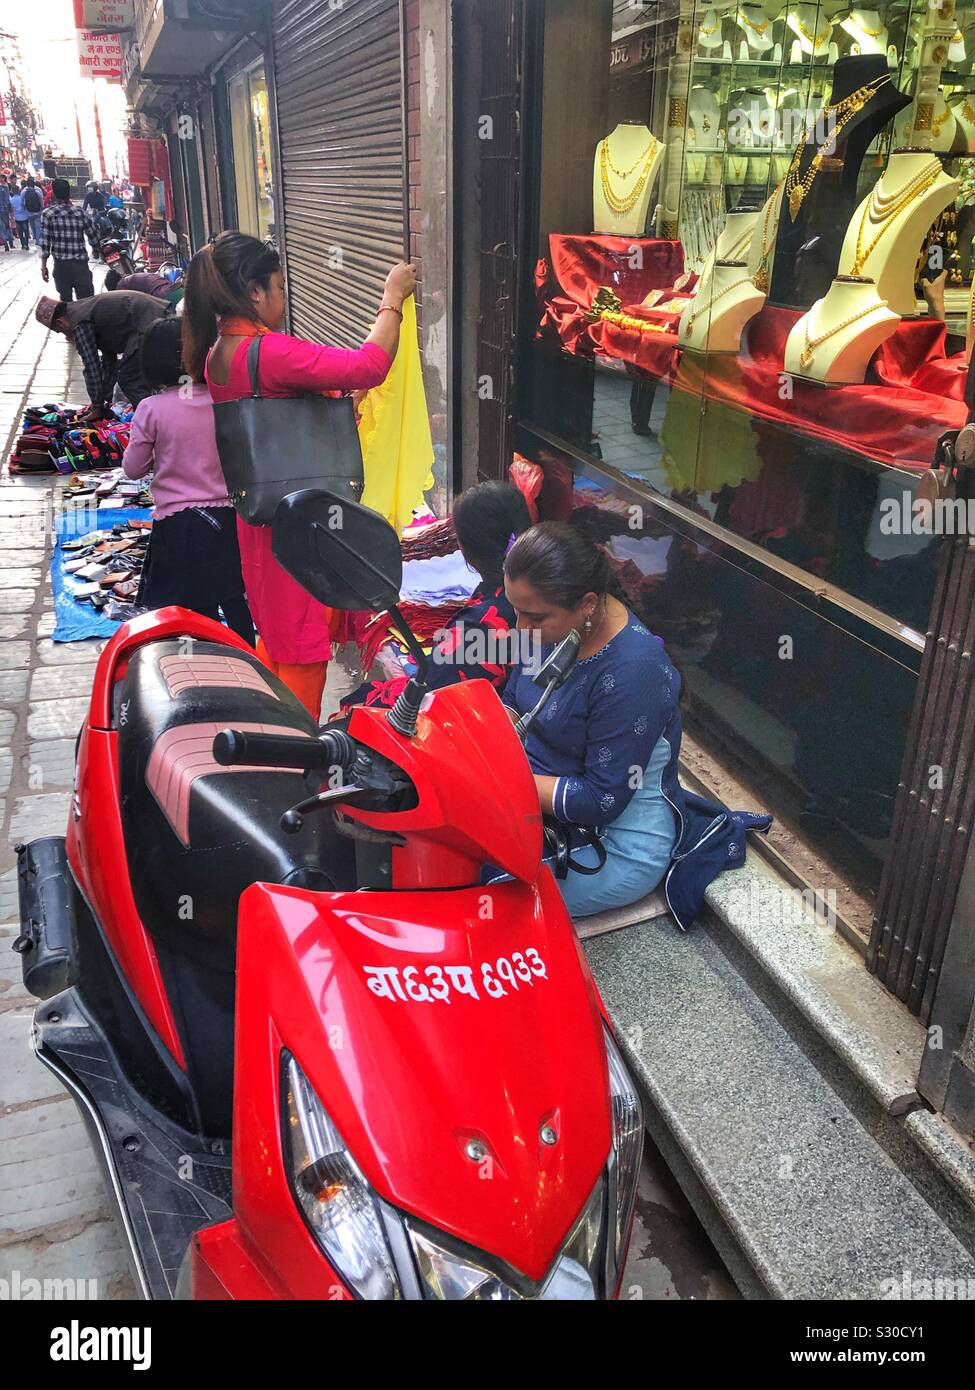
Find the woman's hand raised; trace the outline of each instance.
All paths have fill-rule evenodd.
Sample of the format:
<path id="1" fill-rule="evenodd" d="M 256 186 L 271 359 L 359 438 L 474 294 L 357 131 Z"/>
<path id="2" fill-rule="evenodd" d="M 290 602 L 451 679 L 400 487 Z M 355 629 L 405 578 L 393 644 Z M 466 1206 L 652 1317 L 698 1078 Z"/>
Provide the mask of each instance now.
<path id="1" fill-rule="evenodd" d="M 404 300 L 414 293 L 417 281 L 416 270 L 412 263 L 400 262 L 390 270 L 385 283 L 384 302 L 391 302 L 395 305 L 401 305 Z"/>

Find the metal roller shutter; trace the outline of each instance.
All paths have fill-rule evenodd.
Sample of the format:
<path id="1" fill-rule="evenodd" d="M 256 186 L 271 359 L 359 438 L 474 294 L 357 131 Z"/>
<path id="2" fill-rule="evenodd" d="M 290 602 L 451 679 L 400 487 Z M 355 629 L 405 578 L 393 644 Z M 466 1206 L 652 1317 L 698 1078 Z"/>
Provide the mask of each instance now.
<path id="1" fill-rule="evenodd" d="M 336 7 L 327 0 L 274 0 L 274 70 L 282 187 L 282 230 L 293 332 L 303 337 L 342 346 L 358 346 L 374 317 L 389 266 L 403 257 L 405 241 L 403 49 L 400 0 L 362 0 Z"/>

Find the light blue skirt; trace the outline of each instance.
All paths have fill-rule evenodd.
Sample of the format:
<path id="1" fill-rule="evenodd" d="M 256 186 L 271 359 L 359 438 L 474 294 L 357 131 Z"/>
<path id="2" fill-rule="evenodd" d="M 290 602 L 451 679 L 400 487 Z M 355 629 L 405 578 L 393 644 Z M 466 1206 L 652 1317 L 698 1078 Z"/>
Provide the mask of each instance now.
<path id="1" fill-rule="evenodd" d="M 645 896 L 658 887 L 669 867 L 676 842 L 677 830 L 675 812 L 663 795 L 661 781 L 672 754 L 668 740 L 660 738 L 644 771 L 642 783 L 621 816 L 604 830 L 601 840 L 607 856 L 605 866 L 593 876 L 571 872 L 558 885 L 572 917 L 583 917 L 605 910 L 627 906 Z M 582 863 L 594 866 L 599 862 L 596 851 L 588 847 L 574 853 L 573 857 Z"/>

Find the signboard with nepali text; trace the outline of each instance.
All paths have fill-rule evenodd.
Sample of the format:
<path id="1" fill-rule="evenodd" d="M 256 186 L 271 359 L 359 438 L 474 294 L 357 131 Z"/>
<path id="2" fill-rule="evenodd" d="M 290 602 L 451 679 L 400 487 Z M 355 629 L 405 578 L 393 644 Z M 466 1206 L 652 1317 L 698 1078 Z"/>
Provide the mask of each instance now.
<path id="1" fill-rule="evenodd" d="M 122 62 L 122 49 L 120 36 L 116 34 L 101 34 L 79 29 L 77 35 L 80 67 L 83 76 L 104 78 L 114 82 L 121 82 Z"/>
<path id="2" fill-rule="evenodd" d="M 115 33 L 132 28 L 134 24 L 134 0 L 74 0 L 74 21 L 77 29 L 100 33 Z"/>

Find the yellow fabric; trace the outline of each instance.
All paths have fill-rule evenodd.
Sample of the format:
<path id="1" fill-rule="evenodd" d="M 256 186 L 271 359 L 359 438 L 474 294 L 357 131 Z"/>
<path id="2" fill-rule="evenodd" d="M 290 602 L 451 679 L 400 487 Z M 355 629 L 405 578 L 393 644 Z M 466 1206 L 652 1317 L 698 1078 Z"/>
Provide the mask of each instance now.
<path id="1" fill-rule="evenodd" d="M 359 430 L 364 470 L 363 504 L 385 516 L 400 535 L 412 518 L 413 510 L 422 503 L 424 486 L 431 472 L 433 460 L 433 446 L 421 371 L 415 302 L 412 296 L 403 303 L 403 320 L 397 353 L 385 382 L 367 393 L 361 402 Z"/>

